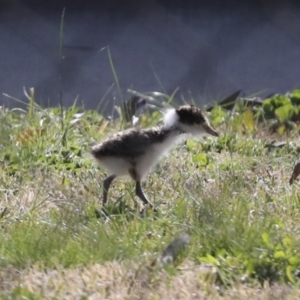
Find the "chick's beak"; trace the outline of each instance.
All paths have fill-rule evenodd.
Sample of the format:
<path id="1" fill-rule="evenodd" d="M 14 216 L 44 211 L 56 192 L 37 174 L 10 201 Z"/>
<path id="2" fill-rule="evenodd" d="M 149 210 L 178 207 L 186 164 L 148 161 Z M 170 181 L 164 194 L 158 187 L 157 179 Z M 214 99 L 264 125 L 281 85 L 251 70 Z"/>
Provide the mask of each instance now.
<path id="1" fill-rule="evenodd" d="M 207 124 L 203 124 L 203 127 L 207 133 L 217 137 L 219 136 L 218 132 L 215 131 L 212 127 Z"/>

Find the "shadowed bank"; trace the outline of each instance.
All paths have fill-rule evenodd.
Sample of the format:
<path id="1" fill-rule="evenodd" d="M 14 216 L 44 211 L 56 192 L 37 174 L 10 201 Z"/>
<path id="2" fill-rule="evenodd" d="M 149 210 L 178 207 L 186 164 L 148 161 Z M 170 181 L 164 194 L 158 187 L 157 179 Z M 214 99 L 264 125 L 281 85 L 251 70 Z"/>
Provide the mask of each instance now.
<path id="1" fill-rule="evenodd" d="M 71 106 L 77 96 L 79 105 L 83 104 L 88 108 L 95 108 L 107 103 L 106 109 L 110 110 L 114 103 L 127 99 L 126 89 L 130 88 L 143 92 L 154 90 L 169 93 L 179 87 L 178 97 L 182 95 L 188 99 L 192 96 L 198 105 L 218 100 L 241 88 L 246 95 L 262 91 L 262 95 L 279 92 L 283 93 L 300 86 L 300 33 L 299 4 L 295 1 L 286 1 L 282 4 L 267 0 L 245 1 L 238 4 L 234 1 L 168 1 L 164 0 L 150 1 L 91 1 L 77 1 L 3 0 L 0 5 L 0 73 L 1 89 L 0 104 L 15 106 L 20 105 L 2 95 L 4 93 L 25 101 L 22 87 L 34 87 L 36 92 L 36 102 L 46 106 L 55 106 L 59 104 L 60 81 L 59 62 L 59 45 L 60 25 L 63 8 L 66 8 L 64 24 L 62 69 L 61 68 L 63 100 L 64 105 Z M 121 90 L 117 89 L 108 54 L 108 45 Z"/>

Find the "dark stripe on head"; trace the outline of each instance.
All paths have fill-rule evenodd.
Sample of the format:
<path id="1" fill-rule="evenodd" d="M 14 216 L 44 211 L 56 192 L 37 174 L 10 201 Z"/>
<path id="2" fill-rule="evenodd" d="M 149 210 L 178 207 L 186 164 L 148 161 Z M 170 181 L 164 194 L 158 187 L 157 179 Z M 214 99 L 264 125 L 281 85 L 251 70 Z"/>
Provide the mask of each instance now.
<path id="1" fill-rule="evenodd" d="M 200 109 L 194 106 L 186 105 L 178 108 L 176 111 L 179 117 L 181 123 L 189 125 L 194 125 L 207 123 L 205 116 L 203 114 Z"/>

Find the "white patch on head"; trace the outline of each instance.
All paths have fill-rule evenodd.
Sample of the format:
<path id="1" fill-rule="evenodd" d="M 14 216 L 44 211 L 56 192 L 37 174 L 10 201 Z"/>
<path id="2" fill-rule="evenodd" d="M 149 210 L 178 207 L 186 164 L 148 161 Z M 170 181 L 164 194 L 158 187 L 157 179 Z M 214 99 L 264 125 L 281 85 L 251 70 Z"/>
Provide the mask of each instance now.
<path id="1" fill-rule="evenodd" d="M 179 117 L 175 109 L 168 109 L 164 114 L 164 124 L 166 129 L 168 129 L 175 125 L 179 120 Z"/>

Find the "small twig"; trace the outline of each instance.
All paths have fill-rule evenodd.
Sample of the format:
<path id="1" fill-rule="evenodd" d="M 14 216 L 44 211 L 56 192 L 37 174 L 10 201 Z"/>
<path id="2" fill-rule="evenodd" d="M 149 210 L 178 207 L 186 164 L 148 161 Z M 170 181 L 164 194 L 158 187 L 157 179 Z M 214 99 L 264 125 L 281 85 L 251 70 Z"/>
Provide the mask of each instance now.
<path id="1" fill-rule="evenodd" d="M 6 214 L 8 209 L 6 208 L 8 207 L 5 207 L 0 214 L 0 219 L 2 219 Z"/>
<path id="2" fill-rule="evenodd" d="M 130 283 L 127 291 L 127 295 L 129 295 L 131 292 L 133 286 L 142 267 L 143 265 L 142 263 L 137 270 L 136 269 L 135 275 L 132 279 Z"/>

